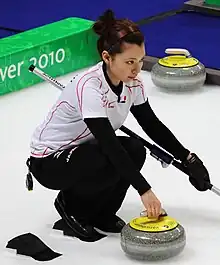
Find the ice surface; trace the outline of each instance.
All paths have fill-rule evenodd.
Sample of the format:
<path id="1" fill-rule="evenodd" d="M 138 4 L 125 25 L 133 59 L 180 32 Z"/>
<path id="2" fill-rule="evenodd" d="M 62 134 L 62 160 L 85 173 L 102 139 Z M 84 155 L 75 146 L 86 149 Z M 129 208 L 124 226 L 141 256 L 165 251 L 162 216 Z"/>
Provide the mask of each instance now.
<path id="1" fill-rule="evenodd" d="M 60 90 L 45 82 L 15 93 L 6 95 L 0 98 L 1 128 L 0 132 L 1 146 L 0 158 L 1 164 L 1 180 L 0 193 L 1 197 L 0 234 L 0 264 L 11 265 L 33 264 L 38 263 L 32 259 L 14 255 L 10 256 L 5 246 L 9 240 L 21 234 L 29 232 L 38 236 L 55 251 L 64 255 L 48 263 L 62 265 L 69 264 L 110 265 L 114 264 L 121 265 L 136 264 L 140 263 L 129 259 L 125 256 L 120 247 L 120 236 L 107 237 L 97 243 L 86 243 L 72 238 L 68 238 L 56 234 L 51 228 L 53 224 L 59 217 L 53 206 L 53 202 L 57 192 L 48 190 L 34 182 L 34 191 L 28 192 L 25 186 L 25 179 L 27 171 L 25 162 L 29 154 L 29 146 L 31 134 L 37 125 L 46 116 L 47 112 L 59 95 Z M 210 191 L 201 194 L 191 186 L 185 174 L 184 174 L 172 166 L 164 170 L 155 159 L 148 155 L 147 160 L 142 170 L 143 174 L 149 181 L 169 215 L 177 219 L 185 227 L 187 238 L 187 245 L 181 255 L 167 261 L 159 262 L 159 264 L 191 265 L 198 264 L 218 264 L 220 256 L 219 248 L 220 242 L 220 198 Z M 150 103 L 156 114 L 170 129 L 185 147 L 198 154 L 208 168 L 213 184 L 220 188 L 219 168 L 220 132 L 220 87 L 214 86 L 205 86 L 200 91 L 184 94 L 171 94 L 160 90 L 152 84 L 149 73 L 141 72 L 147 89 Z M 119 215 L 128 222 L 133 218 L 139 215 L 143 208 L 137 192 L 130 188 Z M 124 124 L 146 139 L 152 142 L 143 132 L 133 117 L 129 116 Z M 58 79 L 65 84 L 70 79 L 71 74 Z"/>

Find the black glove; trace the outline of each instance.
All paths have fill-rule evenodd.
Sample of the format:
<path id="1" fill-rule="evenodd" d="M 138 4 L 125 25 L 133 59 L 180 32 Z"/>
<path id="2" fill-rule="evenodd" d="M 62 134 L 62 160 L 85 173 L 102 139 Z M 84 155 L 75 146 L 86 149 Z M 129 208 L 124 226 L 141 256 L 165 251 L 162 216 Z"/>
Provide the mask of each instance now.
<path id="1" fill-rule="evenodd" d="M 191 153 L 191 157 L 189 159 L 182 162 L 183 166 L 187 169 L 190 183 L 199 191 L 205 191 L 209 189 L 210 185 L 210 181 L 209 174 L 206 168 L 203 164 L 203 162 L 199 159 L 197 155 L 193 153 Z"/>

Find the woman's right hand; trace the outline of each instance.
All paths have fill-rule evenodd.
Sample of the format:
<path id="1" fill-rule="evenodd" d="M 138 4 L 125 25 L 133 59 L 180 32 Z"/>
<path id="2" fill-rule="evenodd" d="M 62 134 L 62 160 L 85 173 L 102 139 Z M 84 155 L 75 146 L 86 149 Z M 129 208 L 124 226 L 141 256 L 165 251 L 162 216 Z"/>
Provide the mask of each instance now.
<path id="1" fill-rule="evenodd" d="M 143 204 L 145 208 L 147 213 L 147 217 L 152 218 L 158 218 L 162 211 L 161 204 L 161 203 L 151 189 L 150 189 L 141 196 L 141 199 Z"/>

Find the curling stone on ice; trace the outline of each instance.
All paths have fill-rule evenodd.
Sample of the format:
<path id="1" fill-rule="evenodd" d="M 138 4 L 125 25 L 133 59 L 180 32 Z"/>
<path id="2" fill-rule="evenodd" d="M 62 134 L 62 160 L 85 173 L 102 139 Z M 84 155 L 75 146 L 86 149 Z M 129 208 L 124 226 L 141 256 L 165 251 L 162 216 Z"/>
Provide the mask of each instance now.
<path id="1" fill-rule="evenodd" d="M 168 91 L 179 91 L 177 92 L 191 91 L 199 89 L 204 85 L 206 78 L 206 73 L 205 66 L 195 58 L 192 57 L 188 50 L 184 49 L 166 49 L 165 53 L 173 55 L 162 58 L 152 67 L 151 74 L 151 78 L 154 84 L 158 87 L 164 89 Z"/>
<path id="2" fill-rule="evenodd" d="M 140 217 L 131 220 L 131 222 L 124 226 L 121 232 L 121 247 L 125 254 L 130 257 L 137 260 L 142 260 L 155 261 L 164 260 L 175 256 L 182 252 L 185 246 L 186 242 L 186 237 L 184 228 L 177 221 L 168 215 L 164 210 L 158 219 L 149 218 L 142 212 Z"/>

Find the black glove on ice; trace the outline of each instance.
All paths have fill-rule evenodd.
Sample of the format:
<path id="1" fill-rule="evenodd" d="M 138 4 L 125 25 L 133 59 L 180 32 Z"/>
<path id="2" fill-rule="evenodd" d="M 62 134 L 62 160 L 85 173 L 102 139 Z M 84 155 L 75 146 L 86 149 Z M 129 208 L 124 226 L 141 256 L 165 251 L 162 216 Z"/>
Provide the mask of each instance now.
<path id="1" fill-rule="evenodd" d="M 208 190 L 210 185 L 210 181 L 209 174 L 206 168 L 203 164 L 203 162 L 199 159 L 197 155 L 193 153 L 191 153 L 191 157 L 188 159 L 182 162 L 183 166 L 187 169 L 189 176 L 189 180 L 192 185 L 199 191 L 204 191 Z"/>

